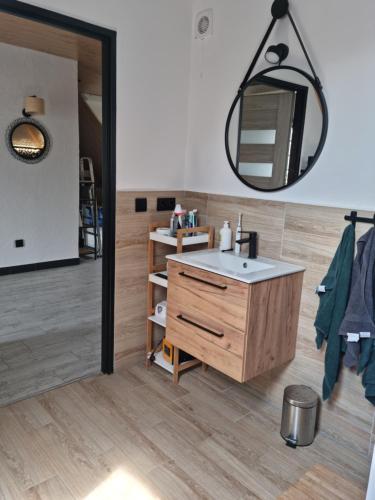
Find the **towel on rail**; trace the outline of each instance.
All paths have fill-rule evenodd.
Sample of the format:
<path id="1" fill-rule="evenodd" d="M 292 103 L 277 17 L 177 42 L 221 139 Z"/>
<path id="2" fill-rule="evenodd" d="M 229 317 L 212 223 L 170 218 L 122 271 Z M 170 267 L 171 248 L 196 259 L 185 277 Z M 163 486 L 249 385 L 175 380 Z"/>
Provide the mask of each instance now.
<path id="1" fill-rule="evenodd" d="M 375 338 L 374 307 L 374 283 L 375 243 L 375 228 L 371 228 L 368 232 L 359 239 L 357 243 L 357 254 L 353 264 L 352 281 L 348 304 L 344 317 L 339 330 L 339 334 L 346 336 L 350 333 L 359 335 L 361 339 L 356 342 L 348 342 L 344 359 L 345 366 L 352 368 L 358 368 L 360 354 L 365 337 Z"/>
<path id="2" fill-rule="evenodd" d="M 316 344 L 319 350 L 322 346 L 325 339 L 327 343 L 325 357 L 325 374 L 323 382 L 323 399 L 325 400 L 330 398 L 335 384 L 338 378 L 342 353 L 345 349 L 345 345 L 344 338 L 338 334 L 344 316 L 348 301 L 350 288 L 355 244 L 355 229 L 352 224 L 347 226 L 343 234 L 342 239 L 327 273 L 321 284 L 327 290 L 323 293 L 319 293 L 320 302 L 315 322 L 316 334 Z"/>

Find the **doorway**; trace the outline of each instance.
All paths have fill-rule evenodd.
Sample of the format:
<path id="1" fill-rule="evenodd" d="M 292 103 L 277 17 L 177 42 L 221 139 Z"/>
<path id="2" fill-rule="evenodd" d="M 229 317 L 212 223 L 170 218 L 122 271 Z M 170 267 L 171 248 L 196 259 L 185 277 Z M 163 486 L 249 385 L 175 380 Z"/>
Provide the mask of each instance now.
<path id="1" fill-rule="evenodd" d="M 78 49 L 77 57 L 79 85 L 84 85 L 86 90 L 80 88 L 80 97 L 86 101 L 80 103 L 80 107 L 88 107 L 93 114 L 98 103 L 93 96 L 98 93 L 89 89 L 95 82 L 91 68 L 79 63 L 79 55 L 83 50 L 81 42 L 87 43 L 88 50 L 96 44 L 100 47 L 101 73 L 100 82 L 102 123 L 100 129 L 101 148 L 95 152 L 100 158 L 101 167 L 95 171 L 96 179 L 100 179 L 100 190 L 95 193 L 96 202 L 102 207 L 102 211 L 97 212 L 102 223 L 95 224 L 91 216 L 91 225 L 96 227 L 98 234 L 82 234 L 82 223 L 80 230 L 81 247 L 96 246 L 95 255 L 82 260 L 82 255 L 78 255 L 78 259 L 33 259 L 25 265 L 5 266 L 0 267 L 0 278 L 3 282 L 3 308 L 2 315 L 12 307 L 11 302 L 5 303 L 5 288 L 14 289 L 13 304 L 18 301 L 33 307 L 31 298 L 35 298 L 38 285 L 43 280 L 47 298 L 48 290 L 57 289 L 56 296 L 50 302 L 44 297 L 45 309 L 37 314 L 39 323 L 48 322 L 47 316 L 52 317 L 60 323 L 60 330 L 69 324 L 71 304 L 66 302 L 66 296 L 60 291 L 69 281 L 71 274 L 77 296 L 82 294 L 89 295 L 89 285 L 82 288 L 82 276 L 90 276 L 91 282 L 95 284 L 96 295 L 91 302 L 91 307 L 101 308 L 98 316 L 99 326 L 98 365 L 102 372 L 109 374 L 113 372 L 114 354 L 114 275 L 115 225 L 116 129 L 116 32 L 109 30 L 43 9 L 20 2 L 0 0 L 0 22 L 7 22 L 18 26 L 12 32 L 19 35 L 32 25 L 41 27 L 39 43 L 43 43 L 43 34 L 58 31 L 66 33 L 63 38 L 56 37 L 55 41 L 62 40 L 61 45 L 44 40 L 45 46 L 49 48 L 49 53 L 61 58 L 75 59 L 63 51 L 68 47 Z M 27 41 L 6 39 L 0 37 L 0 43 L 21 47 L 27 47 Z M 51 152 L 58 138 L 53 136 Z M 82 314 L 91 315 L 90 309 L 86 308 Z M 48 337 L 40 337 L 39 341 L 41 345 Z M 40 356 L 36 353 L 34 363 L 38 363 Z M 24 358 L 21 352 L 19 363 L 23 364 Z M 88 321 L 87 326 L 89 335 L 92 329 Z M 0 361 L 0 369 L 7 369 L 6 362 L 2 367 Z M 94 259 L 96 267 L 89 267 Z M 32 50 L 42 50 L 37 47 L 31 47 Z M 54 53 L 50 50 L 54 44 Z M 88 226 L 89 222 L 85 220 L 84 224 Z M 95 161 L 96 168 L 100 161 Z M 71 341 L 66 338 L 63 343 Z M 90 213 L 84 212 L 88 218 Z M 70 382 L 69 378 L 63 381 Z"/>

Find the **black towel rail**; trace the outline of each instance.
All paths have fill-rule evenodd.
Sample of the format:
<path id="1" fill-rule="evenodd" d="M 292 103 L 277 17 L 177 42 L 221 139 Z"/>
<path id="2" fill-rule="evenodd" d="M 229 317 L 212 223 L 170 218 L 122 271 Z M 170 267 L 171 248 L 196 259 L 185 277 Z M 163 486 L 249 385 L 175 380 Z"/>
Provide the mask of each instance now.
<path id="1" fill-rule="evenodd" d="M 371 218 L 359 217 L 357 211 L 352 211 L 350 215 L 346 215 L 345 218 L 346 221 L 350 221 L 355 227 L 356 223 L 361 223 L 374 224 L 375 226 L 375 213 L 373 217 L 374 218 Z"/>

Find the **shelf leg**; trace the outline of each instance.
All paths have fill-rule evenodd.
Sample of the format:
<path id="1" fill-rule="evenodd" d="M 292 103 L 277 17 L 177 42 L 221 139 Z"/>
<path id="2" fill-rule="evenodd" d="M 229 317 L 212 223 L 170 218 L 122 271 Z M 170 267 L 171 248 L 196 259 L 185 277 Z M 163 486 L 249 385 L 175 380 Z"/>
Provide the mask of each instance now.
<path id="1" fill-rule="evenodd" d="M 147 321 L 147 335 L 146 352 L 146 356 L 152 351 L 153 347 L 153 325 L 152 321 L 148 320 Z M 151 362 L 147 356 L 146 361 L 146 367 L 148 368 L 150 367 L 152 363 Z"/>
<path id="2" fill-rule="evenodd" d="M 153 338 L 154 324 L 149 320 L 147 320 L 147 329 L 146 352 L 146 356 L 152 351 L 154 339 Z M 154 291 L 152 282 L 148 282 L 147 295 L 147 315 L 150 316 L 153 314 L 153 301 L 154 303 L 153 295 L 153 291 Z M 148 261 L 147 265 L 148 269 L 148 273 L 152 273 L 154 266 L 154 241 L 150 240 L 148 242 Z M 146 367 L 148 368 L 153 364 L 147 357 L 146 362 Z"/>
<path id="3" fill-rule="evenodd" d="M 147 320 L 147 330 L 146 351 L 146 355 L 152 351 L 153 347 L 153 329 L 154 325 L 152 321 Z M 151 316 L 153 313 L 153 283 L 149 282 L 148 284 L 147 297 L 147 308 L 148 316 Z M 151 366 L 151 362 L 147 357 L 146 364 L 147 368 Z"/>
<path id="4" fill-rule="evenodd" d="M 179 349 L 176 347 L 174 347 L 173 360 L 174 363 L 173 368 L 173 382 L 174 384 L 178 384 L 179 382 Z"/>
<path id="5" fill-rule="evenodd" d="M 153 240 L 149 240 L 148 243 L 148 272 L 151 273 L 153 272 L 154 264 L 154 251 L 155 247 L 154 242 Z"/>
<path id="6" fill-rule="evenodd" d="M 214 248 L 215 241 L 214 228 L 213 226 L 210 226 L 209 232 L 209 236 L 208 247 L 210 249 Z"/>
<path id="7" fill-rule="evenodd" d="M 183 247 L 182 236 L 178 236 L 177 239 L 177 248 L 176 253 L 179 254 L 183 252 Z"/>

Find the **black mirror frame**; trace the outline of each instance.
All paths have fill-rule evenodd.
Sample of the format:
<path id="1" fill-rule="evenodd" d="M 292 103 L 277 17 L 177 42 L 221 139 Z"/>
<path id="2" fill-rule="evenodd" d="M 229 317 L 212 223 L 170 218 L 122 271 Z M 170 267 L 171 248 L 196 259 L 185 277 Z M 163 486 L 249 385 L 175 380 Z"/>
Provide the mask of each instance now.
<path id="1" fill-rule="evenodd" d="M 328 114 L 328 109 L 325 97 L 322 90 L 322 87 L 318 81 L 305 71 L 295 67 L 286 65 L 280 65 L 280 66 L 268 68 L 259 72 L 242 86 L 240 90 L 237 94 L 233 102 L 228 115 L 225 128 L 225 148 L 228 161 L 237 178 L 244 184 L 254 190 L 265 192 L 274 192 L 282 190 L 292 186 L 305 177 L 310 171 L 316 163 L 321 154 L 325 144 L 327 136 L 329 119 Z M 234 111 L 239 101 L 241 100 L 246 89 L 254 80 L 271 72 L 280 69 L 289 70 L 294 71 L 305 77 L 312 85 L 316 92 L 320 102 L 322 110 L 322 130 L 319 143 L 313 159 L 309 165 L 299 177 L 289 184 L 278 188 L 268 189 L 257 187 L 248 182 L 240 175 L 231 155 L 229 144 L 229 130 Z"/>
<path id="2" fill-rule="evenodd" d="M 23 117 L 15 120 L 9 125 L 6 131 L 6 137 L 5 137 L 7 148 L 11 155 L 16 159 L 25 163 L 30 164 L 35 164 L 39 163 L 45 159 L 49 153 L 51 148 L 51 140 L 50 135 L 45 127 L 41 123 L 36 120 L 32 118 Z M 28 124 L 32 125 L 38 129 L 43 135 L 45 141 L 45 145 L 44 149 L 42 153 L 39 157 L 31 159 L 24 158 L 15 151 L 13 147 L 12 140 L 12 136 L 15 129 L 22 124 Z"/>
<path id="3" fill-rule="evenodd" d="M 290 187 L 295 184 L 307 174 L 315 164 L 321 153 L 325 144 L 328 130 L 328 109 L 322 89 L 322 85 L 318 77 L 311 60 L 304 45 L 300 34 L 289 8 L 289 0 L 274 0 L 271 10 L 272 19 L 244 78 L 240 86 L 230 109 L 226 123 L 225 130 L 225 144 L 226 154 L 231 167 L 237 177 L 247 186 L 258 191 L 269 192 L 279 191 Z M 313 160 L 306 170 L 296 179 L 288 185 L 273 189 L 265 189 L 253 186 L 242 178 L 238 173 L 230 153 L 229 144 L 229 128 L 232 116 L 236 105 L 243 95 L 243 91 L 252 80 L 251 76 L 261 54 L 278 20 L 284 17 L 288 17 L 305 57 L 309 67 L 313 76 L 298 68 L 281 64 L 277 68 L 294 70 L 307 78 L 311 83 L 319 96 L 322 107 L 323 119 L 322 133 L 318 147 Z M 262 76 L 276 69 L 274 66 L 258 73 L 254 78 Z"/>

